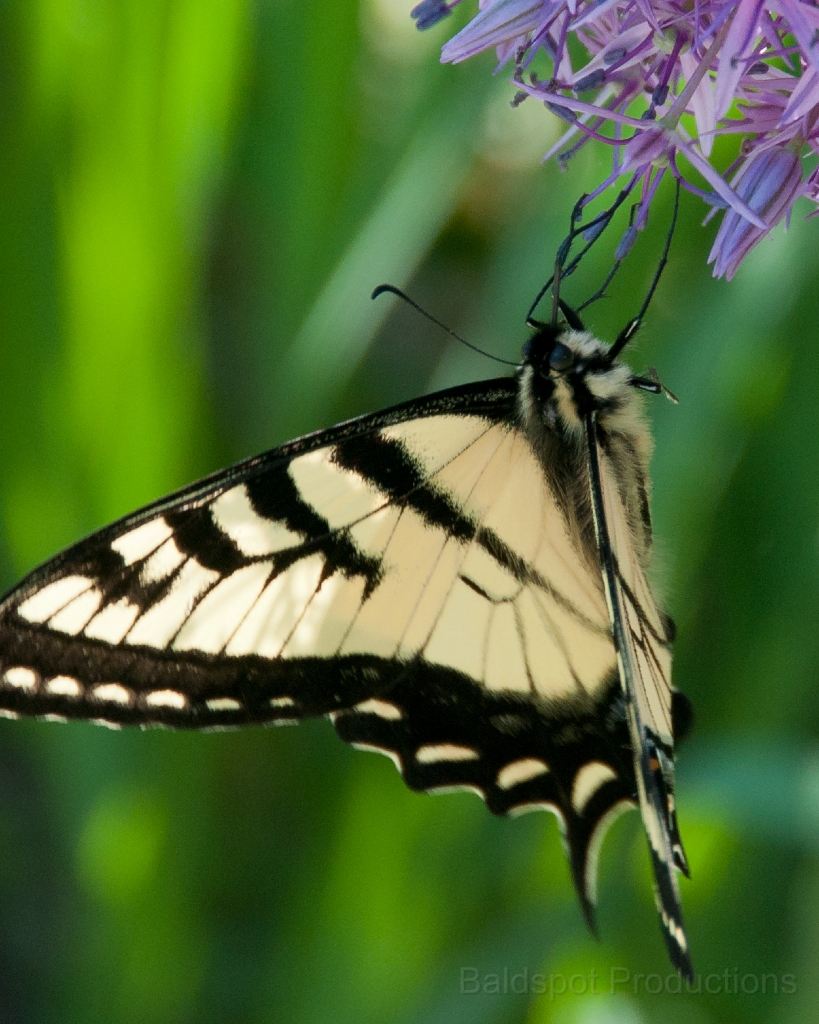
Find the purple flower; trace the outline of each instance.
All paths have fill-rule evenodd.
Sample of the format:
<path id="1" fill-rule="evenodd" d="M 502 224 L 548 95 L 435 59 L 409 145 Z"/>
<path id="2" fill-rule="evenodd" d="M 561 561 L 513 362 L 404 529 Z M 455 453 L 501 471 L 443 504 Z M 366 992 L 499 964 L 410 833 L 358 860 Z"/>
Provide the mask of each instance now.
<path id="1" fill-rule="evenodd" d="M 802 162 L 819 152 L 819 8 L 800 0 L 595 0 L 481 0 L 478 15 L 443 47 L 441 60 L 456 63 L 494 47 L 501 68 L 508 65 L 518 94 L 537 99 L 568 125 L 559 143 L 546 155 L 564 163 L 589 141 L 608 145 L 612 153 L 612 171 L 592 194 L 590 201 L 625 174 L 640 197 L 635 229 L 643 226 L 659 182 L 669 172 L 713 209 L 726 211 L 711 254 L 715 275 L 732 277 L 743 258 L 790 210 L 796 198 L 804 194 L 819 206 L 819 168 L 803 181 Z M 718 165 L 713 142 L 721 135 L 742 136 L 739 158 L 727 167 Z M 429 23 L 442 17 L 460 0 L 424 0 L 418 20 Z"/>

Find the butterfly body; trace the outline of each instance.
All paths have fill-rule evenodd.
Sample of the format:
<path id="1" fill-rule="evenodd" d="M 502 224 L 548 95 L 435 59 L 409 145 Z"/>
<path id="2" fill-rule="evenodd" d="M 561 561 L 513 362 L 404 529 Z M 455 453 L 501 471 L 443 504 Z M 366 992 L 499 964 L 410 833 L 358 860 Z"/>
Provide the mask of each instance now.
<path id="1" fill-rule="evenodd" d="M 328 715 L 343 740 L 391 756 L 411 789 L 433 792 L 462 787 L 477 792 L 495 814 L 548 808 L 559 818 L 584 911 L 592 921 L 597 851 L 612 817 L 638 802 L 649 836 L 663 930 L 675 966 L 691 974 L 674 873 L 686 869 L 673 804 L 675 698 L 670 687 L 670 620 L 657 608 L 646 577 L 652 543 L 647 490 L 651 444 L 631 372 L 586 332 L 542 327 L 530 341 L 516 380 L 502 379 L 454 388 L 305 437 L 212 476 L 98 531 L 35 571 L 0 602 L 0 713 L 128 724 L 215 729 Z"/>
<path id="2" fill-rule="evenodd" d="M 586 418 L 593 413 L 599 432 L 604 433 L 607 453 L 615 464 L 615 472 L 632 534 L 642 567 L 648 569 L 651 547 L 651 522 L 649 509 L 648 468 L 653 446 L 639 395 L 629 383 L 632 375 L 627 365 L 609 362 L 607 347 L 586 332 L 564 331 L 557 336 L 551 327 L 532 338 L 527 358 L 518 374 L 518 413 L 543 467 L 552 480 L 554 491 L 563 495 L 565 518 L 588 526 L 582 531 L 593 562 L 600 562 L 594 534 L 587 452 Z M 548 356 L 560 344 L 559 371 L 553 368 L 554 359 Z"/>

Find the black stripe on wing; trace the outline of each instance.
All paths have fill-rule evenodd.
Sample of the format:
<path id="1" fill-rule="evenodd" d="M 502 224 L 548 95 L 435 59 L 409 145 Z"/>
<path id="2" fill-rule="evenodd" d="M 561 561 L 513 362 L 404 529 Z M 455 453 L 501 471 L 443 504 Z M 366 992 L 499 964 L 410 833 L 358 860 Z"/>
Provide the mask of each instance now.
<path id="1" fill-rule="evenodd" d="M 367 435 L 343 442 L 334 451 L 333 461 L 342 467 L 355 472 L 370 481 L 393 501 L 399 502 L 419 513 L 430 526 L 439 528 L 456 540 L 470 541 L 476 533 L 476 524 L 469 518 L 464 516 L 448 495 L 429 485 L 422 469 L 400 441 L 378 435 Z"/>
<path id="2" fill-rule="evenodd" d="M 203 568 L 217 572 L 223 577 L 229 575 L 249 563 L 228 535 L 216 525 L 211 513 L 211 506 L 207 504 L 198 507 L 166 512 L 163 519 L 172 532 L 174 543 L 182 554 L 195 559 Z M 287 475 L 278 472 L 276 483 L 280 487 L 279 477 Z M 138 564 L 148 560 L 146 555 Z M 105 578 L 97 576 L 104 583 Z"/>
<path id="3" fill-rule="evenodd" d="M 332 529 L 327 521 L 303 498 L 288 471 L 289 463 L 273 468 L 269 472 L 248 481 L 247 490 L 252 506 L 258 515 L 266 519 L 283 523 L 295 533 L 305 537 L 304 544 L 276 553 L 274 561 L 277 573 L 313 551 L 320 551 L 324 558 L 324 576 L 329 577 L 338 570 L 348 577 L 356 575 L 364 576 L 367 580 L 365 594 L 371 593 L 380 578 L 380 562 L 363 554 L 352 542 L 345 531 Z M 372 446 L 379 435 L 368 435 L 361 439 L 364 444 Z M 349 442 L 343 442 L 334 450 L 338 452 Z"/>

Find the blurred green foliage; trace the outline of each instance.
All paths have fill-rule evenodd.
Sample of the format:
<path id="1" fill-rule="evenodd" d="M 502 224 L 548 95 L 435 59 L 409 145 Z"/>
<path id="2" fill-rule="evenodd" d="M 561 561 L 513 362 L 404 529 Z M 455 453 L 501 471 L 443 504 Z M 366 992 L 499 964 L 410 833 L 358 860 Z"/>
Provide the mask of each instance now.
<path id="1" fill-rule="evenodd" d="M 680 755 L 679 810 L 694 875 L 683 891 L 696 968 L 719 992 L 653 994 L 636 976 L 670 974 L 652 908 L 644 841 L 636 814 L 620 819 L 602 851 L 599 945 L 582 926 L 552 818 L 496 821 L 468 794 L 436 799 L 409 794 L 387 760 L 357 754 L 337 742 L 326 723 L 222 735 L 110 732 L 92 726 L 0 721 L 0 1024 L 307 1022 L 662 1022 L 814 1021 L 819 993 L 819 473 L 819 362 L 816 352 L 818 227 L 798 220 L 759 247 L 731 285 L 712 281 L 704 262 L 714 227 L 701 228 L 701 205 L 685 198 L 670 265 L 630 359 L 638 370 L 655 365 L 681 402 L 649 401 L 657 435 L 654 500 L 660 584 L 679 627 L 675 678 L 696 702 L 697 731 Z M 456 69 L 436 63 L 449 25 L 418 35 L 401 0 L 4 0 L 0 12 L 0 571 L 3 586 L 87 531 L 205 472 L 334 420 L 497 371 L 403 307 L 367 298 L 374 284 L 392 280 L 475 343 L 514 359 L 524 338 L 523 313 L 546 275 L 573 201 L 600 178 L 605 157 L 585 149 L 565 174 L 537 162 L 561 128 L 540 106 L 507 107 L 512 88 L 487 57 Z M 587 317 L 596 334 L 610 339 L 641 303 L 670 214 L 668 194 L 612 289 Z M 573 992 L 461 994 L 461 968 L 578 980 Z M 575 303 L 598 287 L 612 256 L 602 244 L 567 290 Z M 775 976 L 778 995 L 740 990 L 765 974 Z M 611 970 L 634 972 L 611 993 Z"/>

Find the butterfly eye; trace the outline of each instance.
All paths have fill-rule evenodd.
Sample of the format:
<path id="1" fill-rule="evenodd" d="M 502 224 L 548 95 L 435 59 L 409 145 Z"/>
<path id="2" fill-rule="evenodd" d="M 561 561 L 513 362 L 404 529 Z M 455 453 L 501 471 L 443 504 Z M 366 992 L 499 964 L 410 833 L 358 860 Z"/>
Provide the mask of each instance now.
<path id="1" fill-rule="evenodd" d="M 563 371 L 571 367 L 574 360 L 574 356 L 571 350 L 566 346 L 559 342 L 557 342 L 552 350 L 549 359 L 549 364 L 551 369 L 557 371 Z"/>

